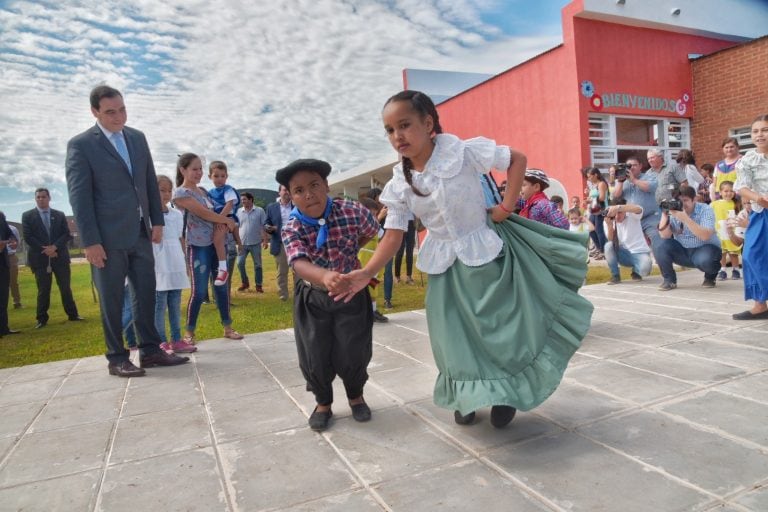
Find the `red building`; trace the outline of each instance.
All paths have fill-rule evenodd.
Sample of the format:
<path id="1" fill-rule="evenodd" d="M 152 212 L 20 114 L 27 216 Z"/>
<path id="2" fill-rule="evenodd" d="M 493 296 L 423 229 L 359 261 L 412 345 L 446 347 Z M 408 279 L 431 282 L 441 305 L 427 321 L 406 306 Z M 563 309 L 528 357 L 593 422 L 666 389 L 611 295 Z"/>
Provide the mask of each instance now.
<path id="1" fill-rule="evenodd" d="M 592 18 L 591 13 L 584 11 L 584 0 L 576 0 L 562 10 L 563 40 L 562 44 L 441 103 L 438 107 L 443 128 L 463 138 L 481 135 L 520 149 L 527 154 L 529 167 L 541 168 L 564 185 L 569 195 L 580 194 L 583 188 L 581 168 L 592 165 L 605 168 L 612 163 L 625 160 L 630 154 L 644 158 L 648 148 L 661 148 L 670 159 L 681 149 L 691 147 L 690 121 L 694 114 L 691 56 L 712 53 L 738 44 L 729 40 L 632 25 Z"/>

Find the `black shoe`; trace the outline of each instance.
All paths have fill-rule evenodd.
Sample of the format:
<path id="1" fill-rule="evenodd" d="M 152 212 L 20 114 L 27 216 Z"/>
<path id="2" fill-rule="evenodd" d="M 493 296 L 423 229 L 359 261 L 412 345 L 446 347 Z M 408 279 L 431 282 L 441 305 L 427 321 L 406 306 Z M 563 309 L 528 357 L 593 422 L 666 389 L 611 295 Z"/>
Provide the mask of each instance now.
<path id="1" fill-rule="evenodd" d="M 70 321 L 82 321 L 86 320 L 82 317 L 78 315 L 74 316 L 71 316 L 67 319 Z"/>
<path id="2" fill-rule="evenodd" d="M 734 314 L 731 317 L 735 320 L 768 320 L 768 310 L 762 312 L 754 314 L 749 310 Z"/>
<path id="3" fill-rule="evenodd" d="M 36 324 L 35 329 L 39 329 L 46 326 L 47 325 L 47 321 L 40 321 Z"/>
<path id="4" fill-rule="evenodd" d="M 143 368 L 139 368 L 134 365 L 130 360 L 127 360 L 122 362 L 108 365 L 109 375 L 115 375 L 121 377 L 137 377 L 144 376 L 146 372 Z"/>
<path id="5" fill-rule="evenodd" d="M 473 423 L 475 418 L 475 413 L 474 411 L 466 415 L 467 416 L 462 416 L 459 411 L 454 411 L 454 420 L 456 424 L 463 425 L 469 425 Z"/>
<path id="6" fill-rule="evenodd" d="M 382 314 L 378 311 L 373 311 L 373 316 L 374 322 L 385 323 L 389 321 L 387 317 Z"/>
<path id="7" fill-rule="evenodd" d="M 359 422 L 365 422 L 371 420 L 371 411 L 368 405 L 365 402 L 354 405 L 351 405 L 352 415 L 355 420 Z"/>
<path id="8" fill-rule="evenodd" d="M 493 406 L 491 410 L 491 416 L 490 420 L 492 425 L 497 428 L 502 428 L 511 422 L 514 417 L 516 413 L 516 408 L 509 406 Z"/>
<path id="9" fill-rule="evenodd" d="M 183 357 L 175 355 L 170 355 L 160 349 L 158 352 L 143 356 L 140 356 L 140 364 L 142 368 L 157 366 L 173 366 L 183 364 L 189 361 L 189 357 Z"/>
<path id="10" fill-rule="evenodd" d="M 705 278 L 702 283 L 702 287 L 707 288 L 715 288 L 716 284 L 716 282 L 714 278 L 710 279 L 711 278 Z"/>
<path id="11" fill-rule="evenodd" d="M 642 281 L 642 276 L 637 273 L 633 271 L 631 274 L 631 279 L 634 281 Z"/>
<path id="12" fill-rule="evenodd" d="M 392 305 L 391 301 L 387 300 L 385 300 L 384 304 L 384 308 L 387 309 L 393 309 L 393 305 Z"/>
<path id="13" fill-rule="evenodd" d="M 330 419 L 333 414 L 330 409 L 322 412 L 318 411 L 317 406 L 309 418 L 308 423 L 311 429 L 318 432 L 325 430 L 328 426 Z"/>

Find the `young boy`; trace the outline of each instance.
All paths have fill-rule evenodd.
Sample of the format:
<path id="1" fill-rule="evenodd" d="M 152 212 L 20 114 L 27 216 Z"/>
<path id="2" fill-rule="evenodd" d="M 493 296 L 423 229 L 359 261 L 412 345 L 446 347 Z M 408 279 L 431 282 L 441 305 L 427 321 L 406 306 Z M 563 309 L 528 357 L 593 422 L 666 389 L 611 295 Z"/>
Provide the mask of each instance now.
<path id="1" fill-rule="evenodd" d="M 215 187 L 208 191 L 208 195 L 214 206 L 214 211 L 222 215 L 232 217 L 238 222 L 234 214 L 240 203 L 240 198 L 236 189 L 226 183 L 228 176 L 227 165 L 221 161 L 212 161 L 209 167 L 209 178 Z M 214 282 L 214 286 L 224 286 L 228 280 L 226 240 L 228 231 L 218 228 L 214 230 L 214 245 L 218 260 L 218 271 Z M 234 229 L 232 233 L 238 249 L 241 245 L 238 230 Z"/>
<path id="2" fill-rule="evenodd" d="M 370 295 L 367 290 L 358 294 L 348 303 L 334 301 L 327 290 L 338 286 L 342 275 L 359 268 L 358 254 L 360 247 L 377 235 L 380 226 L 371 213 L 357 202 L 341 199 L 330 199 L 327 178 L 331 170 L 330 164 L 321 160 L 301 159 L 276 172 L 276 181 L 287 188 L 295 206 L 281 233 L 288 261 L 297 277 L 294 299 L 294 326 L 300 367 L 309 389 L 314 393 L 317 405 L 307 422 L 313 431 L 325 431 L 332 416 L 333 389 L 331 384 L 337 374 L 342 378 L 354 419 L 361 422 L 370 420 L 371 412 L 363 397 L 363 388 L 368 377 L 367 370 L 372 354 L 372 336 L 373 314 Z"/>
<path id="3" fill-rule="evenodd" d="M 549 185 L 549 180 L 546 174 L 542 171 L 538 169 L 527 169 L 525 173 L 523 184 L 521 190 L 521 195 L 518 205 L 521 208 L 520 215 L 527 218 L 552 226 L 564 229 L 569 229 L 569 223 L 563 212 L 556 207 L 543 192 Z"/>

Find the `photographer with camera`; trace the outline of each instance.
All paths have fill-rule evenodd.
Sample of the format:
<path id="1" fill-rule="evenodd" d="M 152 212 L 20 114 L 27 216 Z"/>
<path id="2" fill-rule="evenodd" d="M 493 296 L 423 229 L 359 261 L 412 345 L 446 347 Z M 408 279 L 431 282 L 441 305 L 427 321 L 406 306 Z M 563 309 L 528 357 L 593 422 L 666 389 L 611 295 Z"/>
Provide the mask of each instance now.
<path id="1" fill-rule="evenodd" d="M 645 236 L 650 242 L 654 253 L 662 241 L 658 231 L 660 212 L 655 197 L 660 167 L 656 169 L 652 168 L 646 172 L 642 173 L 642 164 L 637 157 L 629 157 L 624 165 L 619 164 L 616 177 L 616 184 L 613 194 L 614 198 L 624 198 L 628 204 L 637 205 L 642 208 L 641 228 Z"/>
<path id="2" fill-rule="evenodd" d="M 619 269 L 619 265 L 632 268 L 631 278 L 635 281 L 639 281 L 650 273 L 652 265 L 650 250 L 644 236 L 642 226 L 643 208 L 635 204 L 628 204 L 626 199 L 613 199 L 611 206 L 605 210 L 604 216 L 607 241 L 605 247 L 605 258 L 611 273 L 611 278 L 607 284 L 612 285 L 619 284 L 621 280 Z"/>
<path id="3" fill-rule="evenodd" d="M 706 288 L 714 288 L 716 284 L 715 279 L 720 268 L 721 244 L 715 229 L 715 213 L 709 205 L 695 201 L 697 193 L 695 189 L 683 184 L 679 190 L 679 199 L 670 199 L 661 201 L 662 214 L 659 229 L 660 235 L 663 240 L 655 254 L 664 279 L 663 283 L 659 286 L 659 290 L 668 291 L 676 288 L 676 274 L 673 265 L 677 264 L 686 267 L 694 267 L 704 272 L 704 280 L 702 286 Z"/>

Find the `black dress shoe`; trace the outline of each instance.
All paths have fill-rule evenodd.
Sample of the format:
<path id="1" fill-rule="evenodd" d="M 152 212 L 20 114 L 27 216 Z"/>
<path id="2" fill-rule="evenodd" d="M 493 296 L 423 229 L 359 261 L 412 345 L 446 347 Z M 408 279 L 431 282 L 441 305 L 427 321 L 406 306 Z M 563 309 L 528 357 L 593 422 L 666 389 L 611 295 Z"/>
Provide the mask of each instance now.
<path id="1" fill-rule="evenodd" d="M 82 317 L 78 315 L 79 316 L 72 316 L 67 319 L 70 321 L 82 321 L 86 320 Z"/>
<path id="2" fill-rule="evenodd" d="M 464 416 L 458 411 L 454 411 L 454 420 L 456 424 L 463 425 L 469 425 L 473 423 L 475 418 L 475 413 L 474 411 Z"/>
<path id="3" fill-rule="evenodd" d="M 46 326 L 47 325 L 47 321 L 40 321 L 36 324 L 35 329 L 39 329 Z"/>
<path id="4" fill-rule="evenodd" d="M 173 366 L 183 364 L 189 361 L 189 357 L 183 357 L 172 354 L 168 354 L 161 350 L 161 351 L 140 357 L 140 364 L 142 368 L 157 366 Z"/>
<path id="5" fill-rule="evenodd" d="M 491 416 L 490 420 L 492 425 L 497 428 L 501 428 L 505 426 L 511 422 L 514 417 L 516 413 L 516 408 L 509 406 L 493 406 L 491 410 Z"/>
<path id="6" fill-rule="evenodd" d="M 351 405 L 352 415 L 354 419 L 359 422 L 368 422 L 371 418 L 371 411 L 368 405 L 365 402 L 353 405 Z"/>
<path id="7" fill-rule="evenodd" d="M 318 411 L 317 406 L 309 418 L 308 423 L 311 429 L 317 432 L 324 431 L 328 426 L 330 419 L 333 414 L 331 410 L 323 411 Z"/>
<path id="8" fill-rule="evenodd" d="M 136 367 L 130 360 L 127 360 L 122 362 L 108 365 L 109 374 L 121 377 L 137 377 L 144 376 L 146 372 L 144 369 Z"/>

